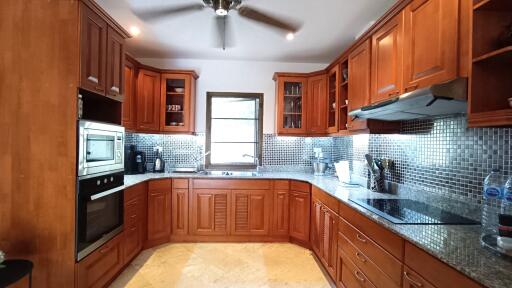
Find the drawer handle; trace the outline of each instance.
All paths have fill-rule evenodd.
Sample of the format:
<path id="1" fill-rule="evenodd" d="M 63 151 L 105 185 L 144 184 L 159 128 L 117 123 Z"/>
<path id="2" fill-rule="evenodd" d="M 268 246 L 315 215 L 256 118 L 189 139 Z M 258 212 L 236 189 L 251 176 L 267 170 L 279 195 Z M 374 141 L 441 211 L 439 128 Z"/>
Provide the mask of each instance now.
<path id="1" fill-rule="evenodd" d="M 87 79 L 92 82 L 98 84 L 99 84 L 99 82 L 98 78 L 91 76 L 90 75 Z"/>
<path id="2" fill-rule="evenodd" d="M 356 237 L 360 242 L 366 243 L 367 241 L 364 237 L 359 234 L 357 234 Z"/>
<path id="3" fill-rule="evenodd" d="M 129 218 L 133 218 L 132 219 L 137 217 L 137 215 L 133 215 Z"/>
<path id="4" fill-rule="evenodd" d="M 129 230 L 131 231 L 135 231 L 137 228 L 138 227 L 133 227 Z"/>
<path id="5" fill-rule="evenodd" d="M 412 282 L 410 283 L 417 287 L 423 287 L 423 284 L 412 278 L 410 274 L 406 271 L 404 273 L 405 278 L 409 280 L 409 282 Z"/>
<path id="6" fill-rule="evenodd" d="M 360 271 L 356 270 L 354 274 L 357 279 L 362 282 L 365 282 L 365 280 L 364 276 Z"/>
<path id="7" fill-rule="evenodd" d="M 367 261 L 365 257 L 362 253 L 358 252 L 356 252 L 356 256 L 361 262 L 365 262 Z"/>
<path id="8" fill-rule="evenodd" d="M 388 97 L 391 97 L 399 95 L 399 92 L 397 91 L 393 92 L 388 93 Z"/>
<path id="9" fill-rule="evenodd" d="M 102 254 L 103 254 L 109 251 L 111 247 L 110 247 L 107 245 L 102 249 L 98 251 Z"/>

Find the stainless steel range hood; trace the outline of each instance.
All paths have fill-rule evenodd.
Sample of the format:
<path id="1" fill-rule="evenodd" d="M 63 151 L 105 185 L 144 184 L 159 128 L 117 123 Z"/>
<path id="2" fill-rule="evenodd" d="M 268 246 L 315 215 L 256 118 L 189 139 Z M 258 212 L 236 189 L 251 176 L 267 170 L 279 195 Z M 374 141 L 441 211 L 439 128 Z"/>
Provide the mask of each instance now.
<path id="1" fill-rule="evenodd" d="M 467 78 L 458 78 L 454 80 L 446 83 L 438 84 L 406 93 L 386 101 L 363 107 L 349 112 L 349 117 L 368 119 L 372 119 L 389 121 L 406 120 L 453 114 L 466 113 L 467 107 Z"/>

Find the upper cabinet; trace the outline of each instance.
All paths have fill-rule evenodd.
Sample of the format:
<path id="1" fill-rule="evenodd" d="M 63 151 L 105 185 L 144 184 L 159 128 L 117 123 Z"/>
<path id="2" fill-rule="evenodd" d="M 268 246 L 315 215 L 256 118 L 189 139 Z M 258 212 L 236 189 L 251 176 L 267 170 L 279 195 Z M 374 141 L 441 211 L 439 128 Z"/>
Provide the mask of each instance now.
<path id="1" fill-rule="evenodd" d="M 318 135 L 319 134 L 326 134 L 327 130 L 327 126 L 328 108 L 326 87 L 327 85 L 327 79 L 325 73 L 320 75 L 311 77 L 308 80 L 308 93 L 307 95 L 308 99 L 307 103 L 310 110 L 307 114 L 307 128 L 308 134 Z"/>
<path id="2" fill-rule="evenodd" d="M 404 69 L 403 92 L 409 92 L 434 84 L 445 82 L 456 78 L 458 71 L 458 47 L 459 1 L 455 0 L 414 0 L 404 9 L 404 60 L 403 71 Z"/>
<path id="3" fill-rule="evenodd" d="M 338 109 L 340 98 L 340 66 L 336 64 L 329 72 L 327 76 L 327 102 L 327 133 L 334 133 L 338 132 Z"/>
<path id="4" fill-rule="evenodd" d="M 276 113 L 276 133 L 279 135 L 303 135 L 307 134 L 306 124 L 307 114 L 306 108 L 308 104 L 306 98 L 308 79 L 304 76 L 286 76 L 277 74 L 273 77 L 276 82 L 276 100 L 277 104 Z"/>
<path id="5" fill-rule="evenodd" d="M 364 106 L 369 104 L 370 98 L 370 79 L 371 51 L 370 40 L 367 40 L 357 47 L 353 51 L 349 56 L 348 61 L 349 77 L 350 81 L 348 84 L 348 111 L 356 110 Z M 347 126 L 348 130 L 359 130 L 366 129 L 366 121 L 349 117 L 347 121 Z"/>
<path id="6" fill-rule="evenodd" d="M 82 1 L 80 4 L 80 88 L 84 89 L 99 95 L 106 96 L 119 101 L 123 101 L 124 75 L 124 39 L 129 37 L 128 33 L 110 19 L 97 5 L 90 1 Z"/>
<path id="7" fill-rule="evenodd" d="M 105 94 L 106 72 L 107 36 L 107 22 L 101 17 L 82 2 L 80 4 L 80 20 L 81 24 L 80 31 L 80 84 L 81 88 L 100 94 Z"/>
<path id="8" fill-rule="evenodd" d="M 403 32 L 403 12 L 387 23 L 372 36 L 372 42 L 371 89 L 371 103 L 380 102 L 399 95 L 402 89 L 402 82 Z"/>
<path id="9" fill-rule="evenodd" d="M 174 132 L 191 133 L 195 131 L 195 83 L 197 76 L 195 73 L 190 72 L 181 74 L 173 73 L 166 73 L 161 75 L 161 108 L 160 125 L 161 131 Z"/>
<path id="10" fill-rule="evenodd" d="M 134 62 L 127 58 L 125 63 L 124 72 L 124 94 L 125 92 L 124 99 L 122 106 L 122 125 L 128 130 L 135 130 L 136 126 L 136 96 L 137 70 Z"/>
<path id="11" fill-rule="evenodd" d="M 160 125 L 160 73 L 144 69 L 141 69 L 138 74 L 136 103 L 137 107 L 137 129 L 141 131 L 160 131 Z"/>

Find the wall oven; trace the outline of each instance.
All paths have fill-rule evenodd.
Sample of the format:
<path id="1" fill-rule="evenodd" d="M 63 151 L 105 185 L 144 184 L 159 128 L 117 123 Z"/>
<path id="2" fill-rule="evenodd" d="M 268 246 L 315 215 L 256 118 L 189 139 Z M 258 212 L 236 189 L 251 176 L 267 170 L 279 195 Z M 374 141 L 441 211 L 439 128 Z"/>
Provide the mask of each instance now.
<path id="1" fill-rule="evenodd" d="M 78 127 L 78 177 L 88 176 L 100 173 L 110 173 L 124 170 L 124 127 L 116 125 L 90 121 L 80 120 Z"/>
<path id="2" fill-rule="evenodd" d="M 114 173 L 78 180 L 76 227 L 76 259 L 79 261 L 119 233 L 123 231 L 123 202 L 124 172 L 118 172 Z"/>

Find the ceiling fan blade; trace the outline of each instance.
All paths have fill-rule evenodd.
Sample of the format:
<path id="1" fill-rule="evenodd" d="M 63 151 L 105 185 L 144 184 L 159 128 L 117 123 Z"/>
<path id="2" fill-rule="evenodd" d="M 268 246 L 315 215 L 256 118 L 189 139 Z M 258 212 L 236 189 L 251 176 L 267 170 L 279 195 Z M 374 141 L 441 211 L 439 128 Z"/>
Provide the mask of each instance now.
<path id="1" fill-rule="evenodd" d="M 265 13 L 249 7 L 247 6 L 242 6 L 237 9 L 240 16 L 262 23 L 276 28 L 295 33 L 299 30 L 301 25 L 295 23 L 291 23 L 283 20 L 279 20 L 276 18 Z"/>
<path id="2" fill-rule="evenodd" d="M 215 17 L 215 25 L 217 43 L 216 47 L 219 47 L 223 49 L 221 50 L 226 50 L 227 47 L 229 47 L 233 46 L 233 39 L 230 27 L 230 19 L 227 14 L 224 16 L 219 16 Z"/>
<path id="3" fill-rule="evenodd" d="M 147 9 L 136 11 L 133 13 L 138 16 L 141 20 L 148 21 L 157 20 L 161 18 L 175 14 L 181 14 L 189 12 L 197 11 L 201 10 L 205 8 L 205 4 L 190 4 L 186 5 L 176 6 L 166 8 L 152 9 Z"/>

